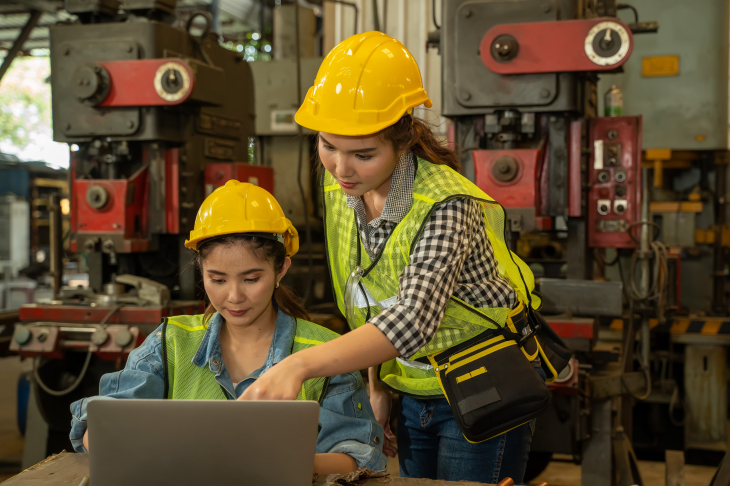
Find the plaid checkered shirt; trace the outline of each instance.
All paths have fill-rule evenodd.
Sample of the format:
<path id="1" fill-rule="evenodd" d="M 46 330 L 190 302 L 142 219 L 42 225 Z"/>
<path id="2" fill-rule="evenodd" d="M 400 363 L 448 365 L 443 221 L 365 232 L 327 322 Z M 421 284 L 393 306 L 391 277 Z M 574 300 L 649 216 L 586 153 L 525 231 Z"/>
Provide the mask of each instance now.
<path id="1" fill-rule="evenodd" d="M 410 261 L 399 278 L 399 290 L 396 303 L 368 321 L 384 333 L 404 358 L 410 357 L 433 338 L 442 320 L 449 300 L 452 295 L 475 307 L 512 307 L 516 302 L 516 295 L 508 280 L 499 275 L 493 250 L 487 236 L 480 203 L 467 198 L 456 198 L 440 205 L 434 210 L 410 256 Z M 391 185 L 381 215 L 368 223 L 363 200 L 359 197 L 347 196 L 347 206 L 355 210 L 360 237 L 371 260 L 379 253 L 388 237 L 410 209 L 413 198 L 413 187 L 417 162 L 412 153 L 406 152 L 400 159 L 391 177 Z"/>

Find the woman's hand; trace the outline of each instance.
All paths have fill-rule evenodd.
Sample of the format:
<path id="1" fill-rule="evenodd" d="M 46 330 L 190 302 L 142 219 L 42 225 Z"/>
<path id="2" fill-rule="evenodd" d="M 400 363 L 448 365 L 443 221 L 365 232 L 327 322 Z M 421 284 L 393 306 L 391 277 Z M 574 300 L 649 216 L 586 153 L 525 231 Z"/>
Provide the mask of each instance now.
<path id="1" fill-rule="evenodd" d="M 349 455 L 342 453 L 323 453 L 319 454 L 315 454 L 314 467 L 314 473 L 321 475 L 334 474 L 348 474 L 357 470 L 358 466 L 355 460 Z"/>
<path id="2" fill-rule="evenodd" d="M 89 450 L 88 435 L 88 428 L 87 428 L 82 439 L 83 445 L 86 449 L 88 453 Z"/>
<path id="3" fill-rule="evenodd" d="M 295 400 L 300 392 L 303 384 L 307 378 L 304 367 L 295 361 L 295 355 L 291 355 L 272 367 L 255 380 L 237 400 Z"/>
<path id="4" fill-rule="evenodd" d="M 390 417 L 392 402 L 390 393 L 382 387 L 377 379 L 377 367 L 371 367 L 368 371 L 370 386 L 370 402 L 377 422 L 383 427 L 385 438 L 383 445 L 383 453 L 389 457 L 395 457 L 397 450 L 396 444 L 397 440 L 390 427 Z"/>

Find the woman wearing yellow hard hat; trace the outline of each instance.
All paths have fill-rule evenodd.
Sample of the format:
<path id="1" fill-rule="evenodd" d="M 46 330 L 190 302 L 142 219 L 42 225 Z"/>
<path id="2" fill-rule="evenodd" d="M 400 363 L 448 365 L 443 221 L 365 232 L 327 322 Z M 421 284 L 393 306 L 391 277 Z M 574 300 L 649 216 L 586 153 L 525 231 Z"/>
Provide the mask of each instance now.
<path id="1" fill-rule="evenodd" d="M 101 380 L 100 394 L 107 398 L 226 400 L 238 398 L 267 370 L 287 357 L 336 338 L 337 334 L 308 321 L 309 317 L 290 291 L 280 282 L 291 265 L 290 257 L 298 251 L 298 235 L 273 196 L 260 187 L 232 180 L 208 196 L 199 209 L 194 228 L 184 246 L 196 252 L 196 261 L 202 273 L 205 290 L 210 304 L 203 315 L 169 317 L 131 354 L 123 371 L 104 375 Z M 317 378 L 304 381 L 294 398 L 321 402 L 314 471 L 320 474 L 349 473 L 361 466 L 384 471 L 388 458 L 382 453 L 383 429 L 376 421 L 369 404 L 366 388 L 359 374 L 347 373 L 327 379 Z M 89 447 L 86 414 L 87 403 L 98 396 L 75 402 L 72 406 L 73 419 L 70 439 L 77 452 L 87 452 Z"/>
<path id="2" fill-rule="evenodd" d="M 508 399 L 508 392 L 485 388 L 462 400 L 466 419 L 454 415 L 457 398 L 446 399 L 435 356 L 464 345 L 487 331 L 506 327 L 529 300 L 534 284 L 529 268 L 508 250 L 504 240 L 504 218 L 502 208 L 456 171 L 459 167 L 456 154 L 439 142 L 426 123 L 412 116 L 412 109 L 420 105 L 431 106 L 416 61 L 402 43 L 380 32 L 370 32 L 347 38 L 327 55 L 295 118 L 299 124 L 318 133 L 318 155 L 325 169 L 322 180 L 327 251 L 335 296 L 353 331 L 311 350 L 305 350 L 281 362 L 250 387 L 241 399 L 293 399 L 305 379 L 369 368 L 370 398 L 375 414 L 389 438 L 390 391 L 401 395 L 396 435 L 402 476 L 495 483 L 507 476 L 521 483 L 531 440 L 529 417 L 507 432 L 490 439 L 466 440 L 469 414 L 484 403 Z M 482 366 L 456 378 L 470 386 L 489 381 L 492 371 Z M 533 378 L 544 384 L 528 360 L 521 357 Z M 483 351 L 472 356 L 480 359 L 492 351 Z M 395 448 L 387 443 L 386 453 L 395 454 Z M 506 340 L 494 348 L 507 350 Z"/>

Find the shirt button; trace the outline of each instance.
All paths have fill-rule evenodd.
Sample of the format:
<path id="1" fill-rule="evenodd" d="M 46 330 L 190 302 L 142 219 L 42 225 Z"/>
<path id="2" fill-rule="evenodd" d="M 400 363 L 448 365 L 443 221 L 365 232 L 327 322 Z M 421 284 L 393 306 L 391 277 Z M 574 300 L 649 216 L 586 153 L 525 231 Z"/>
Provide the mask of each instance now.
<path id="1" fill-rule="evenodd" d="M 379 444 L 380 440 L 379 437 L 376 436 L 374 439 L 374 442 L 375 444 Z"/>
<path id="2" fill-rule="evenodd" d="M 159 338 L 163 337 L 162 336 L 162 332 L 160 331 L 156 333 L 156 336 Z"/>
<path id="3" fill-rule="evenodd" d="M 215 366 L 219 366 L 220 364 L 221 363 L 217 360 L 213 360 L 212 362 Z"/>

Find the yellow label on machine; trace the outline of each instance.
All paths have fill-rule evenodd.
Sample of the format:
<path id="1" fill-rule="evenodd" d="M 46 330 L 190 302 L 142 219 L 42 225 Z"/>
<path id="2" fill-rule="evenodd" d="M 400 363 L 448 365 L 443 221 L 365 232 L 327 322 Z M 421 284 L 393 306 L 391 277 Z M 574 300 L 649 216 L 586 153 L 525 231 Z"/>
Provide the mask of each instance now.
<path id="1" fill-rule="evenodd" d="M 642 77 L 654 77 L 675 76 L 679 74 L 679 55 L 669 55 L 667 56 L 662 56 L 642 57 Z"/>

